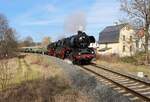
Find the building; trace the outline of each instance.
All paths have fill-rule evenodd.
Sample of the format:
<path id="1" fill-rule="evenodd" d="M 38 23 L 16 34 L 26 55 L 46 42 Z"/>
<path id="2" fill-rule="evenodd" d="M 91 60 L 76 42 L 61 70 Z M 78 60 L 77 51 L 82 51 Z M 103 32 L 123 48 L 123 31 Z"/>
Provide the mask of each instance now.
<path id="1" fill-rule="evenodd" d="M 121 25 L 110 26 L 106 27 L 103 31 L 99 33 L 99 39 L 98 43 L 99 43 L 98 53 L 100 54 L 107 55 L 112 54 L 116 54 L 120 56 L 120 57 L 129 56 L 133 56 L 131 55 L 135 54 L 136 50 L 135 36 L 135 32 L 131 27 L 130 25 L 126 24 L 119 24 Z"/>
<path id="2" fill-rule="evenodd" d="M 137 33 L 137 42 L 136 40 L 137 51 L 144 51 L 145 50 L 144 46 L 145 42 L 145 33 L 144 35 L 145 31 L 144 33 L 144 28 L 142 28 L 138 30 L 137 31 L 136 35 Z M 150 51 L 150 37 L 149 40 L 148 48 Z"/>

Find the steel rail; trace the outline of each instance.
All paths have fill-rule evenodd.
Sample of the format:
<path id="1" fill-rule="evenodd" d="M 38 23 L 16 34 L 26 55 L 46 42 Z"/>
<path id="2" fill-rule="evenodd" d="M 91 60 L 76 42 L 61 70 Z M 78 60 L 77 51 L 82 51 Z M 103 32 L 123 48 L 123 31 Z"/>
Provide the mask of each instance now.
<path id="1" fill-rule="evenodd" d="M 121 88 L 125 89 L 128 93 L 129 92 L 138 97 L 141 99 L 142 99 L 147 102 L 150 102 L 150 98 L 137 92 L 136 91 L 129 88 L 111 79 L 101 74 L 94 71 L 83 66 L 80 66 L 81 68 L 96 75 L 103 78 L 104 79 L 105 79 L 114 84 L 120 87 Z"/>
<path id="2" fill-rule="evenodd" d="M 148 82 L 141 80 L 135 78 L 125 74 L 114 71 L 107 68 L 105 68 L 101 66 L 95 65 L 97 64 L 92 63 L 91 66 L 99 68 L 107 71 L 113 73 L 127 78 L 141 83 L 145 85 L 150 87 L 150 82 Z"/>

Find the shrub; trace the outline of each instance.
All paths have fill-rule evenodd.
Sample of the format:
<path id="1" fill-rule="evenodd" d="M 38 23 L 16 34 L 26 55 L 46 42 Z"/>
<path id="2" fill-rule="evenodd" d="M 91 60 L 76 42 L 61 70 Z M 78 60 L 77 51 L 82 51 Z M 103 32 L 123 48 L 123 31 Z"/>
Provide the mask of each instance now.
<path id="1" fill-rule="evenodd" d="M 8 62 L 8 60 L 0 60 L 0 89 L 3 90 L 7 88 L 10 84 L 12 80 L 14 75 L 13 68 L 11 67 L 10 66 Z"/>
<path id="2" fill-rule="evenodd" d="M 109 62 L 116 62 L 120 61 L 119 56 L 116 54 L 103 55 L 97 54 L 96 57 L 97 60 L 103 60 Z"/>
<path id="3" fill-rule="evenodd" d="M 46 80 L 40 79 L 32 81 L 27 81 L 16 87 L 9 90 L 6 90 L 2 92 L 0 92 L 0 102 L 88 102 L 87 99 L 89 98 L 84 95 L 86 97 L 81 96 L 80 92 L 73 89 L 68 85 L 70 84 L 63 83 L 63 79 L 61 82 L 55 76 L 54 78 L 50 78 Z M 79 100 L 81 101 L 78 101 Z"/>
<path id="4" fill-rule="evenodd" d="M 122 61 L 126 63 L 137 63 L 137 61 L 135 57 L 130 57 L 129 56 L 121 58 L 121 62 Z"/>

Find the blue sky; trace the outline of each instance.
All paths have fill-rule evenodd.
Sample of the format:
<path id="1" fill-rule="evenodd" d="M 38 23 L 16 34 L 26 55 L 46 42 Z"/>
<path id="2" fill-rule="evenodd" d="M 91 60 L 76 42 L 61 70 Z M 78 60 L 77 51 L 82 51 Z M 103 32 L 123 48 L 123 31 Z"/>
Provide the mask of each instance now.
<path id="1" fill-rule="evenodd" d="M 84 14 L 84 18 L 86 23 L 85 28 L 86 33 L 93 35 L 98 39 L 98 33 L 105 27 L 110 25 L 114 25 L 114 23 L 118 21 L 120 17 L 119 4 L 119 0 L 0 0 L 0 13 L 4 14 L 7 18 L 8 19 L 11 26 L 12 27 L 18 32 L 19 38 L 19 39 L 23 39 L 27 36 L 32 36 L 34 40 L 34 41 L 38 41 L 38 42 L 42 40 L 44 36 L 48 36 L 52 37 L 53 40 L 56 40 L 63 36 L 67 36 L 71 35 L 71 34 L 65 31 L 65 24 L 68 19 L 72 19 L 72 16 L 69 16 L 77 13 L 75 12 L 81 12 Z"/>

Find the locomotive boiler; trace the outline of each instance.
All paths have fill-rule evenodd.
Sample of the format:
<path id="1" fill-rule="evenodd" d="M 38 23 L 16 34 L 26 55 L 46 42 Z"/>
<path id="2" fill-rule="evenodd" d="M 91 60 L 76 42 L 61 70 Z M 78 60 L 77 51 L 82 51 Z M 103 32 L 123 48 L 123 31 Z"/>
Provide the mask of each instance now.
<path id="1" fill-rule="evenodd" d="M 69 59 L 74 63 L 80 64 L 81 63 L 90 63 L 93 58 L 95 58 L 95 53 L 93 48 L 89 48 L 90 43 L 95 43 L 95 38 L 93 36 L 89 36 L 84 32 L 80 31 L 79 30 L 77 34 L 70 37 L 69 37 L 59 40 L 56 42 L 49 44 L 47 48 L 48 50 L 48 54 L 52 56 L 58 57 L 62 59 L 67 59 L 65 58 Z"/>

